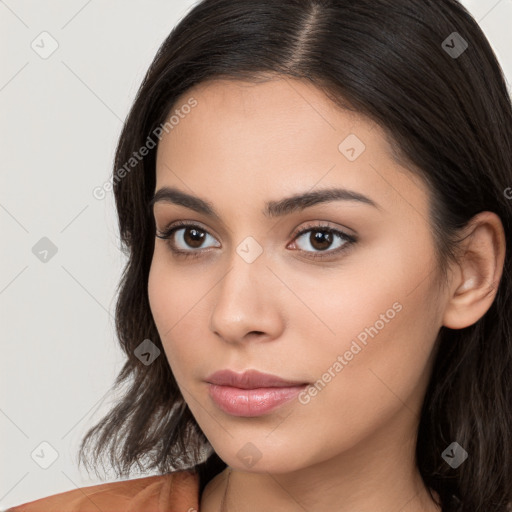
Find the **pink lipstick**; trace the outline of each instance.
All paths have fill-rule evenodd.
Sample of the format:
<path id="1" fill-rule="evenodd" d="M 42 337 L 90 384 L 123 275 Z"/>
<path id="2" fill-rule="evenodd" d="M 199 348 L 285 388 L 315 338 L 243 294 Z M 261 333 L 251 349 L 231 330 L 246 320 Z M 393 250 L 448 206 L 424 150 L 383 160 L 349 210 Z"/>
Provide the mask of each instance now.
<path id="1" fill-rule="evenodd" d="M 236 416 L 252 417 L 262 415 L 271 411 L 295 398 L 308 384 L 307 382 L 286 380 L 275 375 L 263 373 L 253 370 L 249 370 L 240 374 L 229 370 L 222 370 L 214 373 L 205 379 L 208 384 L 209 395 L 224 412 Z"/>

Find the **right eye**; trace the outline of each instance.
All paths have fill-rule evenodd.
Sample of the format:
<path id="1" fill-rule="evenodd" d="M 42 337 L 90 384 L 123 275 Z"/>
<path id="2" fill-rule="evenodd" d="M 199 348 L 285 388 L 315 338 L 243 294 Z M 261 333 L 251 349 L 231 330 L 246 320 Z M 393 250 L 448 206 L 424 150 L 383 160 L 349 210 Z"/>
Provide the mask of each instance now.
<path id="1" fill-rule="evenodd" d="M 209 236 L 212 240 L 216 240 L 206 230 L 195 224 L 180 221 L 170 225 L 162 232 L 157 234 L 156 236 L 161 239 L 166 240 L 169 247 L 173 253 L 179 256 L 192 256 L 197 257 L 201 251 L 197 250 Z M 179 232 L 183 232 L 176 237 L 175 234 Z M 192 250 L 187 250 L 187 247 L 192 248 Z M 220 248 L 220 245 L 215 246 Z M 177 237 L 178 242 L 175 241 Z"/>

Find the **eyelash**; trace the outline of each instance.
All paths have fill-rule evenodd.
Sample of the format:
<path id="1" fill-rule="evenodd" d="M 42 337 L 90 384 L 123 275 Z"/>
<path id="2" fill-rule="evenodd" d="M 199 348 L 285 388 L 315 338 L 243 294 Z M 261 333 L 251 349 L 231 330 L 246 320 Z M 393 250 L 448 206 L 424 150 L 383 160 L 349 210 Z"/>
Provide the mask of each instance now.
<path id="1" fill-rule="evenodd" d="M 307 253 L 309 258 L 316 259 L 321 259 L 331 257 L 345 251 L 351 246 L 357 242 L 357 238 L 337 229 L 335 229 L 327 225 L 311 225 L 305 227 L 294 235 L 293 242 L 304 234 L 313 231 L 326 232 L 330 234 L 338 235 L 345 243 L 340 247 L 336 249 L 328 251 L 322 251 L 314 253 L 299 249 L 299 252 Z M 172 244 L 172 238 L 175 232 L 184 228 L 194 228 L 211 236 L 209 232 L 196 224 L 179 221 L 167 227 L 163 232 L 156 234 L 156 237 L 166 241 L 171 250 L 176 256 L 184 258 L 199 258 L 204 250 L 195 250 L 185 251 L 174 248 Z"/>

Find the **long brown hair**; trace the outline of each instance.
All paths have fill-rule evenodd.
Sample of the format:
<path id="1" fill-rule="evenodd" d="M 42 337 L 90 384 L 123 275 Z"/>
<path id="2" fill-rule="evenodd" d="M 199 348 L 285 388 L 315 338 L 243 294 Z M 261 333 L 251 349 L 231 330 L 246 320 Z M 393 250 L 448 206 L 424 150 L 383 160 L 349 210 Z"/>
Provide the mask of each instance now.
<path id="1" fill-rule="evenodd" d="M 149 306 L 147 286 L 154 245 L 155 227 L 149 203 L 155 188 L 155 148 L 135 162 L 129 159 L 153 137 L 195 84 L 218 78 L 255 81 L 267 74 L 279 74 L 310 81 L 341 107 L 356 111 L 379 124 L 387 132 L 399 159 L 428 184 L 431 195 L 430 219 L 441 271 L 457 256 L 457 233 L 480 211 L 494 211 L 501 219 L 508 239 L 503 274 L 493 305 L 477 323 L 461 330 L 440 328 L 436 360 L 420 418 L 416 457 L 425 486 L 438 492 L 444 512 L 505 512 L 512 499 L 512 338 L 511 326 L 512 156 L 512 106 L 501 67 L 480 27 L 466 9 L 454 0 L 202 0 L 180 21 L 162 44 L 148 70 L 128 116 L 117 146 L 113 182 L 122 247 L 128 259 L 121 282 L 116 310 L 116 331 L 127 360 L 113 387 L 127 386 L 117 404 L 81 441 L 80 460 L 94 459 L 94 469 L 105 453 L 119 476 L 129 476 L 134 464 L 142 471 L 168 472 L 195 467 L 201 468 L 201 487 L 227 465 L 214 453 L 183 399 L 166 358 L 160 356 L 150 365 L 143 364 L 133 351 L 147 338 L 164 351 Z M 440 455 L 455 440 L 470 454 L 468 460 L 454 470 Z"/>

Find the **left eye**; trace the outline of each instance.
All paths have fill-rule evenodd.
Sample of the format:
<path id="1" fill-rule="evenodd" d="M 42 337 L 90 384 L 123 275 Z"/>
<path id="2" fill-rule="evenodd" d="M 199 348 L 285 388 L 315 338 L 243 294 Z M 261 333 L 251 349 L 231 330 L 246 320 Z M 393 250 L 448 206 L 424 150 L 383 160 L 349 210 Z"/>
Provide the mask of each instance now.
<path id="1" fill-rule="evenodd" d="M 301 252 L 309 253 L 311 258 L 318 258 L 331 256 L 344 250 L 357 241 L 355 237 L 333 228 L 329 226 L 321 225 L 307 227 L 295 235 L 293 244 L 298 246 L 297 241 L 303 237 L 306 241 L 306 248 L 299 248 Z M 172 252 L 177 256 L 189 257 L 188 256 L 198 257 L 202 251 L 198 250 L 208 237 L 215 241 L 215 238 L 199 226 L 194 224 L 182 223 L 171 226 L 161 233 L 155 235 L 156 237 L 167 241 Z M 335 238 L 338 238 L 339 242 L 336 248 L 326 251 L 332 245 Z M 179 232 L 183 232 L 177 237 L 180 243 L 177 243 L 174 235 Z M 309 233 L 309 238 L 303 236 Z M 192 248 L 192 250 L 187 250 L 187 247 Z M 220 247 L 219 244 L 213 247 Z M 309 251 L 310 247 L 314 251 Z"/>
<path id="2" fill-rule="evenodd" d="M 309 252 L 309 247 L 320 252 L 325 252 L 332 246 L 334 238 L 338 238 L 339 244 L 327 252 L 330 254 L 335 253 L 356 241 L 354 238 L 338 230 L 325 226 L 316 226 L 318 227 L 308 228 L 303 230 L 296 235 L 295 240 L 302 238 L 306 241 L 306 249 L 300 249 Z M 303 236 L 309 234 L 308 238 Z"/>

